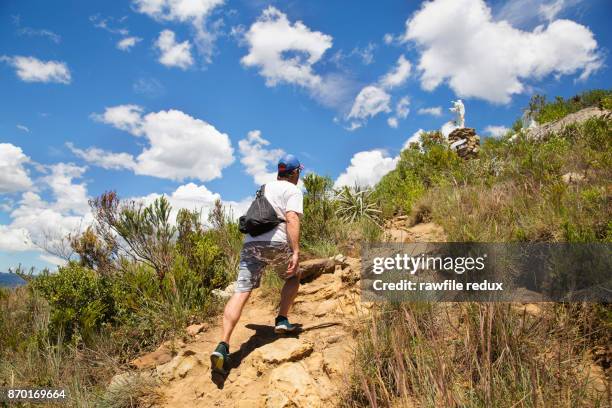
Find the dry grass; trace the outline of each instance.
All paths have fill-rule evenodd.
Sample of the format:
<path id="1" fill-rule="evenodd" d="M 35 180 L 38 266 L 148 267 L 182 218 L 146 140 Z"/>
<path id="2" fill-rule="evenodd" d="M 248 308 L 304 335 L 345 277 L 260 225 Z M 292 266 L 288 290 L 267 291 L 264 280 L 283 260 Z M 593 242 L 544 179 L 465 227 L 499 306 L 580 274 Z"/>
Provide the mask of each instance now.
<path id="1" fill-rule="evenodd" d="M 590 358 L 585 334 L 576 322 L 575 311 L 558 305 L 548 304 L 538 316 L 529 314 L 515 305 L 486 303 L 446 304 L 405 303 L 382 307 L 361 332 L 352 386 L 345 406 L 358 407 L 391 407 L 395 406 L 450 407 L 602 407 L 610 405 L 610 396 L 596 391 L 592 383 L 606 381 L 601 378 L 589 378 Z"/>

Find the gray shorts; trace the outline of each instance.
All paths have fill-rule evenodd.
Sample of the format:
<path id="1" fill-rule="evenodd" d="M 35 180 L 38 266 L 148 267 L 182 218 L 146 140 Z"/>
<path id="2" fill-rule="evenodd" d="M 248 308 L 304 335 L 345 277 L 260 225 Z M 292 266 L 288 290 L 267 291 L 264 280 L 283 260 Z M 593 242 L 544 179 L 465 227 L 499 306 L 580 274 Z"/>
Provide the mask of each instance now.
<path id="1" fill-rule="evenodd" d="M 239 268 L 237 280 L 235 286 L 235 293 L 249 292 L 260 286 L 261 277 L 266 267 L 269 266 L 273 267 L 278 275 L 286 280 L 285 274 L 292 255 L 292 251 L 287 243 L 270 241 L 253 241 L 244 244 L 240 256 Z"/>

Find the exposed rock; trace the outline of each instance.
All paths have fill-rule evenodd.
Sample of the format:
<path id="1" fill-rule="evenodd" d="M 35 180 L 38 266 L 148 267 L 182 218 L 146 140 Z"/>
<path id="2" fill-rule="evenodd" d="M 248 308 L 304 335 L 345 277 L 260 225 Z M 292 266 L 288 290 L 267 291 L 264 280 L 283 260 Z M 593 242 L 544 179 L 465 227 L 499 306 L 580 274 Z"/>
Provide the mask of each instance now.
<path id="1" fill-rule="evenodd" d="M 301 261 L 299 266 L 301 274 L 301 281 L 306 281 L 311 280 L 316 278 L 320 275 L 326 273 L 333 273 L 335 269 L 335 261 L 328 258 L 321 258 L 319 259 L 314 259 L 303 261 Z"/>
<path id="2" fill-rule="evenodd" d="M 562 179 L 565 183 L 569 184 L 574 183 L 578 183 L 584 180 L 585 176 L 582 174 L 574 172 L 569 172 L 563 175 L 562 174 Z"/>
<path id="3" fill-rule="evenodd" d="M 260 374 L 271 366 L 289 362 L 294 362 L 303 359 L 312 353 L 313 347 L 312 343 L 295 338 L 281 338 L 275 342 L 262 346 L 253 353 L 253 365 Z"/>
<path id="4" fill-rule="evenodd" d="M 185 354 L 176 356 L 168 363 L 157 367 L 156 371 L 159 377 L 163 380 L 171 381 L 177 378 L 185 378 L 191 370 L 202 364 L 198 357 L 191 353 L 185 353 Z"/>
<path id="5" fill-rule="evenodd" d="M 312 378 L 302 363 L 286 363 L 272 370 L 270 377 L 270 389 L 275 390 L 298 407 L 323 407 L 324 404 L 320 397 L 316 381 Z M 270 404 L 268 399 L 267 404 L 268 407 L 273 407 L 280 406 Z M 293 405 L 279 405 L 281 406 L 291 406 Z M 279 396 L 275 395 L 276 399 Z"/>
<path id="6" fill-rule="evenodd" d="M 172 349 L 169 343 L 163 343 L 159 348 L 152 352 L 135 359 L 130 363 L 130 365 L 140 370 L 153 368 L 160 365 L 165 364 L 172 360 L 173 357 L 176 353 Z"/>
<path id="7" fill-rule="evenodd" d="M 468 159 L 477 158 L 480 147 L 480 139 L 474 128 L 457 128 L 450 133 L 448 137 L 448 142 L 452 150 L 456 151 L 461 158 Z"/>
<path id="8" fill-rule="evenodd" d="M 187 327 L 186 330 L 187 334 L 191 336 L 194 336 L 205 330 L 208 326 L 204 323 L 200 323 L 202 324 L 194 324 Z"/>
<path id="9" fill-rule="evenodd" d="M 612 111 L 601 109 L 598 107 L 589 107 L 568 115 L 559 120 L 529 129 L 528 129 L 526 134 L 529 139 L 540 140 L 544 139 L 553 133 L 561 131 L 568 125 L 576 123 L 581 123 L 591 118 L 600 117 L 612 119 Z"/>

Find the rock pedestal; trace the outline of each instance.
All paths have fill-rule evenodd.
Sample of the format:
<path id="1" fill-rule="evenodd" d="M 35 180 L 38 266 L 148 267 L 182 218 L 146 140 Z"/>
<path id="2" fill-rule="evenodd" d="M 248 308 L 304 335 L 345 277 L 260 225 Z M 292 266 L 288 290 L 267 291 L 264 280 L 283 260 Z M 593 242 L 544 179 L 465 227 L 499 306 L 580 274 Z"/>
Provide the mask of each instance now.
<path id="1" fill-rule="evenodd" d="M 467 159 L 476 158 L 480 149 L 480 138 L 476 133 L 475 128 L 458 128 L 451 132 L 448 137 L 448 141 L 452 150 L 456 151 L 461 158 Z"/>

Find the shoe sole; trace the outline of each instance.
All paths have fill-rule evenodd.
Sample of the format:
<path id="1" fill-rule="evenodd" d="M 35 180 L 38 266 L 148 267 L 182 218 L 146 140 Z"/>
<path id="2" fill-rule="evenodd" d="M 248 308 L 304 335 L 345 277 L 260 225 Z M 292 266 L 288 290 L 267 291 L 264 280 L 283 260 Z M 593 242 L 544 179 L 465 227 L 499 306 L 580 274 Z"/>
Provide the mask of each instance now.
<path id="1" fill-rule="evenodd" d="M 225 359 L 223 355 L 222 354 L 217 352 L 213 352 L 210 357 L 212 371 L 218 373 L 223 374 L 225 373 L 224 366 Z"/>
<path id="2" fill-rule="evenodd" d="M 278 334 L 282 334 L 293 333 L 295 332 L 297 328 L 289 329 L 285 326 L 276 326 L 274 329 L 274 333 Z"/>

